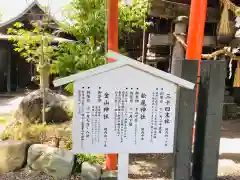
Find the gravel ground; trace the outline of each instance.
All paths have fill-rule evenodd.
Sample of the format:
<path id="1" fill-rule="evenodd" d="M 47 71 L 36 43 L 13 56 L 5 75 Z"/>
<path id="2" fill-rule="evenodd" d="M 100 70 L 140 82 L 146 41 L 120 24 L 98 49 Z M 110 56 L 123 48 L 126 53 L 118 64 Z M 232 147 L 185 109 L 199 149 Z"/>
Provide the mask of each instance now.
<path id="1" fill-rule="evenodd" d="M 240 176 L 236 176 L 232 175 L 230 176 L 228 176 L 218 177 L 218 180 L 240 180 Z"/>
<path id="2" fill-rule="evenodd" d="M 28 175 L 26 175 L 28 174 L 24 172 L 24 170 L 16 172 L 5 173 L 7 174 L 1 174 L 0 176 L 0 180 L 54 180 L 54 179 L 44 174 L 40 174 L 36 176 Z"/>
<path id="3" fill-rule="evenodd" d="M 240 180 L 240 120 L 235 121 L 224 121 L 222 125 L 221 132 L 220 157 L 219 160 L 218 176 L 218 180 Z M 130 155 L 130 174 L 129 176 L 131 180 L 168 180 L 172 179 L 168 175 L 172 174 L 165 170 L 167 169 L 171 169 L 171 155 L 164 156 L 159 154 L 147 154 L 143 155 Z"/>
<path id="4" fill-rule="evenodd" d="M 173 158 L 171 154 L 164 155 L 162 154 L 131 154 L 129 160 L 130 160 L 129 171 L 129 178 L 131 179 L 135 179 L 139 180 L 144 179 L 152 179 L 161 180 L 161 178 L 164 178 L 171 177 L 172 162 L 172 158 Z"/>
<path id="5" fill-rule="evenodd" d="M 13 172 L 4 174 L 0 174 L 0 180 L 55 180 L 54 178 L 43 173 L 41 173 L 37 175 L 31 175 L 25 172 L 27 171 L 24 170 L 20 170 L 22 171 Z M 76 177 L 72 177 L 67 179 L 60 179 L 63 180 L 86 180 L 84 179 L 79 176 L 74 176 Z"/>

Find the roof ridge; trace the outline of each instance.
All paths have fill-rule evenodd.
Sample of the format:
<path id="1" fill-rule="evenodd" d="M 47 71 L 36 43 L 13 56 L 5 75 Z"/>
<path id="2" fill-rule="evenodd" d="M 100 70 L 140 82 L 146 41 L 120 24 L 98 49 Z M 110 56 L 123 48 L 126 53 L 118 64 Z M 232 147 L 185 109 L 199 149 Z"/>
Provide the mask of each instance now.
<path id="1" fill-rule="evenodd" d="M 15 21 L 23 16 L 35 6 L 35 5 L 45 13 L 46 13 L 46 11 L 39 2 L 38 0 L 35 0 L 29 4 L 25 9 L 16 16 L 12 18 L 7 21 L 3 22 L 0 22 L 0 28 L 1 28 L 8 25 L 9 24 L 13 23 Z M 49 15 L 53 21 L 57 24 L 59 22 L 52 16 L 54 15 L 50 14 Z"/>

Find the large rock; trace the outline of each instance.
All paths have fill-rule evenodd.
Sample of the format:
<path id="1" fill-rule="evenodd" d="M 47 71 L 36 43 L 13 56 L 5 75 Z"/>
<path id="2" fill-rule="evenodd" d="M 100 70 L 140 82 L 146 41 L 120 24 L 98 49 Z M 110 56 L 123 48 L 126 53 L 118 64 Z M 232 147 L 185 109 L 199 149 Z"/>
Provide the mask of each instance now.
<path id="1" fill-rule="evenodd" d="M 40 144 L 35 144 L 31 146 L 30 147 L 28 151 L 28 156 L 27 161 L 28 167 L 34 171 L 41 172 L 43 172 L 47 174 L 52 176 L 57 179 L 60 178 L 66 178 L 70 176 L 73 168 L 74 162 L 74 155 L 69 151 L 56 148 L 47 146 L 48 145 Z"/>
<path id="2" fill-rule="evenodd" d="M 96 180 L 100 179 L 101 175 L 102 168 L 101 165 L 97 164 L 91 164 L 88 162 L 84 162 L 82 163 L 81 172 L 81 176 L 87 179 L 88 180 Z"/>
<path id="3" fill-rule="evenodd" d="M 22 123 L 23 121 L 29 123 L 41 123 L 42 121 L 42 90 L 38 90 L 31 93 L 24 97 L 15 113 L 15 118 L 18 122 Z M 46 114 L 46 122 L 49 123 L 54 123 L 63 122 L 69 120 L 70 118 L 68 114 L 68 110 L 67 106 L 68 106 L 67 102 L 67 98 L 48 89 L 47 88 L 45 92 L 46 96 L 46 110 L 45 108 Z"/>
<path id="4" fill-rule="evenodd" d="M 0 141 L 0 173 L 4 173 L 17 170 L 22 168 L 24 165 L 26 161 L 26 157 L 27 153 L 28 143 L 23 141 Z"/>

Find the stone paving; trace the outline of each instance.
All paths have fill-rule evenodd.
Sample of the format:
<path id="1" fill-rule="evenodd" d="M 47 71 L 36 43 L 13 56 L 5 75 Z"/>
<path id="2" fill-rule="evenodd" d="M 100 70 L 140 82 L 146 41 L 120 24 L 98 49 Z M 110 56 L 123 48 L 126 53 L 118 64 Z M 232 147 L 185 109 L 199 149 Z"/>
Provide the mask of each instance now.
<path id="1" fill-rule="evenodd" d="M 0 115 L 5 114 L 10 114 L 12 111 L 16 110 L 19 104 L 23 98 L 23 96 L 19 96 L 10 98 L 4 97 L 0 97 Z"/>
<path id="2" fill-rule="evenodd" d="M 12 112 L 17 109 L 17 108 L 23 97 L 22 95 L 18 95 L 20 96 L 12 97 L 0 97 L 0 120 L 3 121 L 7 121 L 6 117 L 10 117 Z M 0 122 L 0 134 L 4 129 L 4 124 Z"/>

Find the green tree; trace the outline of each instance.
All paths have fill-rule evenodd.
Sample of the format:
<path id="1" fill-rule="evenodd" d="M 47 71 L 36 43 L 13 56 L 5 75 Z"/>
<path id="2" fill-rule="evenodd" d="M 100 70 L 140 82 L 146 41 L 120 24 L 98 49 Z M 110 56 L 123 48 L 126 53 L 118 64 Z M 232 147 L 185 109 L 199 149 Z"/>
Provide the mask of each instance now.
<path id="1" fill-rule="evenodd" d="M 40 77 L 38 77 L 40 80 L 40 87 L 49 88 L 49 79 L 50 67 L 51 61 L 54 56 L 54 53 L 56 49 L 56 47 L 52 46 L 51 43 L 53 40 L 52 35 L 46 32 L 44 25 L 42 25 L 42 22 L 36 22 L 32 23 L 34 29 L 28 30 L 25 29 L 23 24 L 19 22 L 18 22 L 13 25 L 13 28 L 9 28 L 8 30 L 8 34 L 12 35 L 10 39 L 15 47 L 14 50 L 20 53 L 21 56 L 24 57 L 27 62 L 35 64 L 38 73 L 39 73 Z"/>
<path id="2" fill-rule="evenodd" d="M 13 28 L 9 28 L 7 33 L 12 35 L 13 36 L 9 39 L 12 41 L 15 48 L 14 50 L 20 53 L 21 56 L 25 58 L 26 61 L 35 64 L 36 69 L 39 74 L 40 75 L 36 77 L 40 79 L 40 87 L 42 91 L 43 95 L 43 123 L 47 122 L 46 121 L 45 118 L 45 89 L 50 87 L 49 86 L 49 79 L 52 59 L 53 59 L 56 48 L 56 47 L 52 46 L 51 44 L 53 40 L 52 35 L 48 33 L 47 34 L 46 28 L 47 30 L 47 20 L 44 20 L 31 23 L 34 29 L 28 30 L 25 29 L 23 24 L 18 22 L 13 25 Z"/>
<path id="3" fill-rule="evenodd" d="M 69 6 L 65 8 L 64 13 L 66 17 L 67 21 L 61 22 L 61 27 L 64 32 L 69 34 L 76 38 L 77 42 L 75 43 L 64 43 L 59 45 L 59 50 L 57 53 L 56 59 L 53 62 L 53 73 L 55 73 L 62 77 L 98 66 L 105 63 L 104 55 L 106 50 L 106 35 L 107 31 L 106 26 L 107 19 L 106 18 L 106 0 L 73 0 Z M 135 0 L 131 6 L 126 6 L 123 2 L 125 1 L 120 0 L 119 7 L 119 36 L 120 40 L 124 38 L 124 33 L 130 32 L 134 32 L 135 29 L 146 27 L 145 18 L 147 12 L 148 0 Z M 120 46 L 120 52 L 125 52 L 124 48 Z M 66 87 L 70 91 L 72 91 L 72 85 Z"/>

